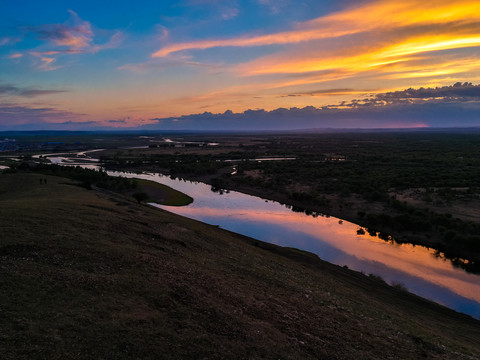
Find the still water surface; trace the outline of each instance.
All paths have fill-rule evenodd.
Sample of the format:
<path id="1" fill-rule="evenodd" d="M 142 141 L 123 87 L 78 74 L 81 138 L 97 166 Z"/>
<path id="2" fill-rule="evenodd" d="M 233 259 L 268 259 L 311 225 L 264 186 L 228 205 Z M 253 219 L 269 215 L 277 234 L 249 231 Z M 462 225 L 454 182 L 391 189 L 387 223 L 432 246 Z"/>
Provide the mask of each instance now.
<path id="1" fill-rule="evenodd" d="M 138 174 L 118 172 L 107 172 L 111 175 L 151 180 L 167 185 L 194 198 L 194 202 L 187 206 L 177 207 L 151 204 L 163 209 L 257 239 L 283 246 L 294 247 L 314 253 L 324 260 L 359 271 L 380 276 L 390 284 L 401 284 L 413 293 L 442 304 L 453 309 L 480 319 L 480 275 L 472 274 L 453 266 L 450 261 L 435 256 L 434 251 L 421 246 L 388 242 L 369 235 L 357 235 L 358 225 L 332 217 L 308 215 L 294 211 L 279 203 L 233 191 L 221 193 L 211 191 L 211 187 L 206 184 L 175 179 L 159 174 Z M 59 157 L 49 156 L 51 162 L 63 165 L 78 165 L 88 168 L 100 169 L 97 159 Z"/>
<path id="2" fill-rule="evenodd" d="M 185 193 L 194 198 L 194 202 L 187 206 L 181 207 L 154 205 L 166 210 L 254 238 L 279 245 L 297 248 L 315 253 L 324 260 L 369 274 L 379 275 L 390 284 L 402 284 L 411 292 L 480 319 L 480 276 L 466 272 L 462 269 L 453 266 L 450 261 L 435 256 L 434 251 L 421 246 L 388 242 L 369 235 L 357 235 L 358 225 L 333 217 L 313 216 L 293 211 L 282 204 L 233 191 L 221 193 L 211 191 L 211 186 L 202 183 L 180 180 L 157 174 L 135 174 L 115 172 L 108 172 L 112 175 L 139 178 L 160 182 Z"/>

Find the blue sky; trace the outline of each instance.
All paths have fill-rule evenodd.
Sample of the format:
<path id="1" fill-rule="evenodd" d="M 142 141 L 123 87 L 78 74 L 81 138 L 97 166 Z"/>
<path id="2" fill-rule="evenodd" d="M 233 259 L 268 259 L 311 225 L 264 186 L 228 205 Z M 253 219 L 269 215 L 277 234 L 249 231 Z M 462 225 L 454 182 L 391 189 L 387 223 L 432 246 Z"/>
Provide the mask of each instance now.
<path id="1" fill-rule="evenodd" d="M 246 129 L 348 127 L 393 127 L 478 126 L 478 87 L 480 72 L 480 3 L 471 0 L 405 1 L 381 0 L 372 1 L 212 0 L 158 1 L 5 1 L 0 2 L 0 129 L 90 129 L 116 127 L 127 128 L 211 128 Z M 424 98 L 410 98 L 401 92 L 409 88 L 438 89 Z M 279 113 L 296 120 L 286 122 L 271 120 Z M 402 101 L 384 97 L 389 93 L 401 94 Z M 457 95 L 441 96 L 449 86 Z M 227 109 L 238 115 L 234 118 L 224 114 Z M 266 114 L 247 110 L 264 110 Z M 280 108 L 291 112 L 273 111 Z"/>

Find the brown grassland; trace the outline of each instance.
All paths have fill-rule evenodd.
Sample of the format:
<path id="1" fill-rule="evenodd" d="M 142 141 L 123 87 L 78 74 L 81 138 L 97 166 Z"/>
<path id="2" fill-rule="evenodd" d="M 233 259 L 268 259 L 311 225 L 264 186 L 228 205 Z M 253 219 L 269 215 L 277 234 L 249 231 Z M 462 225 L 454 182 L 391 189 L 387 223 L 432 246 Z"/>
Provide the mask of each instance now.
<path id="1" fill-rule="evenodd" d="M 377 279 L 322 261 L 312 254 L 268 244 L 137 203 L 133 198 L 98 189 L 88 190 L 67 179 L 36 174 L 0 174 L 0 353 L 2 359 L 316 359 L 438 358 L 443 359 L 472 359 L 480 357 L 480 322 L 386 284 Z"/>

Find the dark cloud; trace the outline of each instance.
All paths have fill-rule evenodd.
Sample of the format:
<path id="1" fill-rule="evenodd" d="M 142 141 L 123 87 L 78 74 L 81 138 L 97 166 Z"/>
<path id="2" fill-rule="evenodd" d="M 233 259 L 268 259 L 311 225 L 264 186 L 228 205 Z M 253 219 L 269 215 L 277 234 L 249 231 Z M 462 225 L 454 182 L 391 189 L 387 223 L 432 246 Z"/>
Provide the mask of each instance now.
<path id="1" fill-rule="evenodd" d="M 277 96 L 281 98 L 290 97 L 299 97 L 304 95 L 296 94 L 286 94 L 288 95 L 283 95 Z"/>
<path id="2" fill-rule="evenodd" d="M 89 46 L 93 39 L 93 32 L 90 23 L 79 18 L 75 12 L 70 10 L 70 18 L 68 22 L 64 24 L 45 24 L 37 26 L 27 26 L 22 29 L 35 34 L 38 39 L 54 43 L 54 44 L 65 47 L 72 50 L 78 50 Z"/>
<path id="3" fill-rule="evenodd" d="M 98 122 L 94 121 L 63 121 L 65 122 L 55 123 L 53 124 L 55 125 L 91 125 L 98 124 Z"/>
<path id="4" fill-rule="evenodd" d="M 339 128 L 345 129 L 368 128 L 450 127 L 480 127 L 480 85 L 473 85 L 469 83 L 456 84 L 439 88 L 428 88 L 410 89 L 394 92 L 377 94 L 373 96 L 318 108 L 313 106 L 274 109 L 269 111 L 264 109 L 250 109 L 240 113 L 235 113 L 230 110 L 216 114 L 209 112 L 177 117 L 149 119 L 156 123 L 140 126 L 135 129 L 156 130 L 195 130 L 216 131 L 227 130 L 231 131 L 248 130 L 287 130 Z M 100 127 L 98 122 L 92 121 L 81 122 L 82 115 L 64 111 L 51 107 L 36 107 L 13 104 L 0 104 L 0 128 L 21 129 L 53 129 L 57 128 L 72 129 L 110 129 L 118 124 L 129 124 L 129 117 L 108 120 L 109 127 Z M 13 85 L 1 85 L 0 93 L 8 94 L 22 92 L 31 96 L 42 94 L 32 89 L 20 89 Z"/>
<path id="5" fill-rule="evenodd" d="M 183 56 L 171 56 L 171 57 L 159 59 L 151 60 L 146 62 L 133 64 L 126 64 L 118 67 L 119 70 L 128 70 L 133 72 L 144 73 L 151 70 L 163 70 L 168 69 L 174 67 L 191 67 L 204 68 L 212 70 L 220 70 L 223 68 L 223 64 L 215 64 L 205 63 L 193 61 L 189 57 Z"/>
<path id="6" fill-rule="evenodd" d="M 10 84 L 0 85 L 0 96 L 13 96 L 30 97 L 34 97 L 43 95 L 56 94 L 60 93 L 67 92 L 67 90 L 56 90 L 46 89 L 24 88 L 18 87 L 14 85 Z"/>
<path id="7" fill-rule="evenodd" d="M 8 104 L 0 106 L 0 119 L 5 119 L 5 117 L 15 118 L 18 117 L 24 117 L 25 119 L 38 118 L 42 118 L 48 116 L 57 115 L 72 114 L 59 111 L 57 109 L 50 107 L 46 107 L 34 108 L 27 106 L 12 104 Z"/>
<path id="8" fill-rule="evenodd" d="M 19 104 L 11 104 L 5 103 L 0 105 L 0 128 L 9 129 L 18 129 L 25 128 L 34 129 L 52 128 L 61 124 L 66 124 L 69 122 L 75 122 L 84 115 L 61 110 L 51 107 L 35 107 Z"/>
<path id="9" fill-rule="evenodd" d="M 17 37 L 11 38 L 13 37 L 8 37 L 4 36 L 6 37 L 0 37 L 0 48 L 1 46 L 10 45 L 16 43 L 20 41 L 21 41 L 21 39 Z"/>
<path id="10" fill-rule="evenodd" d="M 402 91 L 390 92 L 376 95 L 375 100 L 384 100 L 392 103 L 397 101 L 410 100 L 416 100 L 420 99 L 424 101 L 428 101 L 434 99 L 444 101 L 452 101 L 461 102 L 475 100 L 480 100 L 480 85 L 474 85 L 471 83 L 463 83 L 458 82 L 451 86 L 438 87 L 434 88 L 423 88 L 416 89 L 410 88 Z"/>
<path id="11" fill-rule="evenodd" d="M 60 44 L 64 44 L 76 37 L 87 39 L 91 36 L 91 31 L 86 33 L 85 29 L 76 27 L 72 27 L 62 24 L 48 24 L 34 27 L 28 27 L 25 29 L 35 33 L 39 39 L 47 41 L 51 41 L 56 42 Z"/>
<path id="12" fill-rule="evenodd" d="M 333 96 L 345 94 L 371 93 L 373 91 L 371 90 L 361 90 L 349 88 L 335 88 L 331 89 L 326 89 L 316 90 L 305 92 L 290 94 L 282 96 L 285 97 L 289 96 L 291 97 L 300 96 Z"/>
<path id="13" fill-rule="evenodd" d="M 172 118 L 150 119 L 157 121 L 157 124 L 144 126 L 145 129 L 179 129 L 202 130 L 285 130 L 319 128 L 399 128 L 422 127 L 480 127 L 480 85 L 473 85 L 469 83 L 458 83 L 451 86 L 436 88 L 407 89 L 402 91 L 378 94 L 374 96 L 319 108 L 309 106 L 302 108 L 280 108 L 269 111 L 263 109 L 247 110 L 242 113 L 234 113 L 228 110 L 220 114 L 213 114 L 209 112 Z"/>
<path id="14" fill-rule="evenodd" d="M 45 24 L 34 26 L 24 26 L 20 28 L 23 32 L 33 34 L 38 39 L 46 42 L 46 45 L 28 52 L 28 54 L 34 57 L 37 68 L 44 71 L 55 70 L 63 66 L 53 65 L 59 55 L 66 54 L 92 54 L 107 49 L 117 48 L 124 41 L 124 35 L 122 31 L 117 31 L 112 34 L 112 31 L 97 31 L 104 42 L 99 44 L 94 41 L 95 35 L 92 29 L 90 22 L 82 19 L 73 11 L 69 9 L 70 17 L 64 24 Z"/>
<path id="15" fill-rule="evenodd" d="M 377 94 L 361 99 L 354 99 L 349 102 L 344 101 L 340 104 L 326 105 L 323 109 L 344 108 L 349 108 L 372 107 L 376 106 L 381 107 L 386 106 L 431 103 L 443 104 L 450 103 L 456 103 L 475 102 L 480 101 L 480 85 L 474 85 L 468 82 L 462 83 L 458 82 L 453 85 L 433 88 L 424 88 L 422 87 L 417 89 L 411 88 L 399 91 L 382 93 Z M 335 89 L 330 90 L 325 90 L 326 93 L 334 93 Z M 350 89 L 337 89 L 344 90 L 346 94 Z"/>

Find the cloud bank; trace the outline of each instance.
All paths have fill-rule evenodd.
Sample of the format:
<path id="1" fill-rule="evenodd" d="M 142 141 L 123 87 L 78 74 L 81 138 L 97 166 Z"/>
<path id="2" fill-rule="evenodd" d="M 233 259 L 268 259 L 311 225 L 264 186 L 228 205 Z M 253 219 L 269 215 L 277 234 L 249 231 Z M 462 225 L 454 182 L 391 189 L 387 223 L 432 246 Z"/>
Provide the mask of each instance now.
<path id="1" fill-rule="evenodd" d="M 62 124 L 66 124 L 75 122 L 79 122 L 84 114 L 78 114 L 53 107 L 41 106 L 41 107 L 24 104 L 4 103 L 0 105 L 0 129 L 4 130 L 21 129 L 39 129 L 62 128 Z"/>
<path id="2" fill-rule="evenodd" d="M 301 108 L 279 108 L 271 111 L 267 111 L 263 109 L 247 110 L 241 113 L 234 113 L 229 110 L 219 114 L 205 112 L 201 114 L 186 115 L 179 117 L 155 118 L 156 124 L 143 126 L 144 129 L 159 129 L 170 130 L 174 129 L 207 130 L 288 130 L 337 128 L 338 129 L 379 128 L 456 127 L 480 127 L 480 85 L 473 85 L 469 83 L 457 83 L 451 86 L 431 88 L 408 89 L 400 91 L 377 94 L 369 98 L 361 99 L 355 99 L 350 102 L 324 106 L 320 108 L 309 106 Z"/>
<path id="3" fill-rule="evenodd" d="M 0 96 L 17 96 L 30 98 L 31 97 L 35 97 L 43 95 L 48 95 L 61 93 L 68 92 L 65 90 L 61 90 L 41 89 L 37 89 L 29 87 L 23 88 L 10 84 L 0 84 Z"/>

